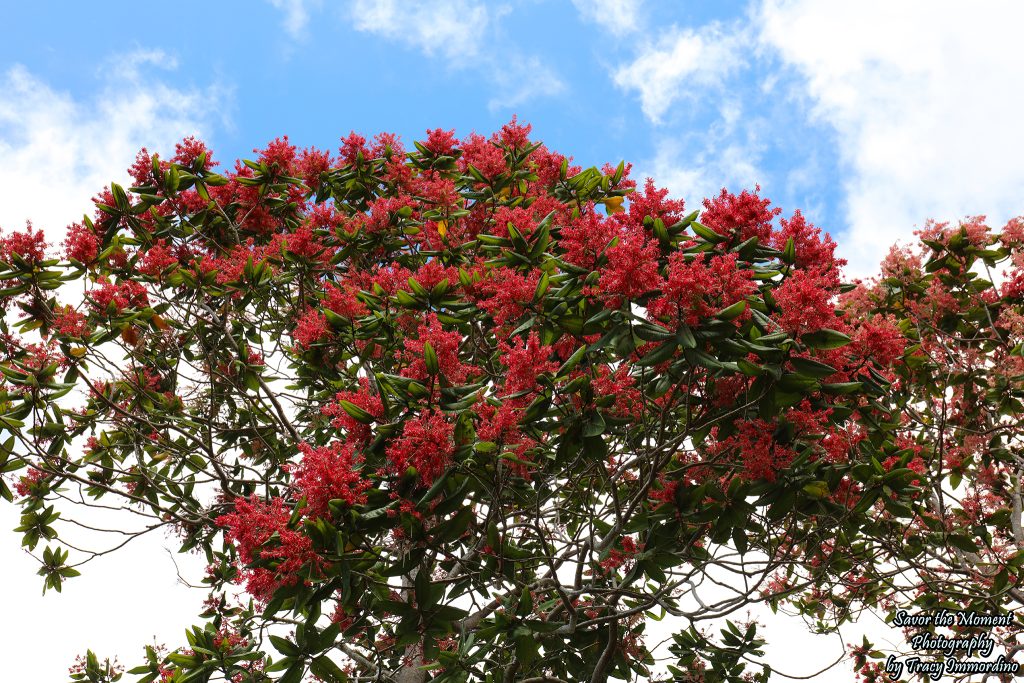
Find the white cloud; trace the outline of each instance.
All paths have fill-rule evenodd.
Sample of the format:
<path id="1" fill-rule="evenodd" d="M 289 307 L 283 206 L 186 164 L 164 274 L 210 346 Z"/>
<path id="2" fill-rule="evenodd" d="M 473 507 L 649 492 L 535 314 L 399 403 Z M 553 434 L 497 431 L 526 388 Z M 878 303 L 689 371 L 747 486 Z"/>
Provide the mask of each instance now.
<path id="1" fill-rule="evenodd" d="M 187 135 L 207 135 L 230 97 L 222 87 L 178 88 L 141 74 L 142 67 L 176 68 L 176 60 L 159 51 L 138 51 L 112 60 L 103 74 L 108 84 L 92 97 L 82 100 L 54 89 L 20 65 L 0 74 L 0 153 L 0 187 L 4 187 L 4 201 L 0 203 L 0 224 L 5 230 L 20 229 L 29 218 L 38 227 L 45 230 L 51 243 L 60 243 L 65 226 L 92 212 L 90 199 L 112 181 L 123 181 L 137 151 L 144 146 L 154 152 L 173 152 L 173 144 Z"/>
<path id="2" fill-rule="evenodd" d="M 298 39 L 303 37 L 309 21 L 309 4 L 318 7 L 322 4 L 319 0 L 313 0 L 309 2 L 305 0 L 267 0 L 273 7 L 284 12 L 284 28 L 292 37 Z"/>
<path id="3" fill-rule="evenodd" d="M 504 108 L 516 107 L 534 97 L 553 96 L 562 92 L 565 86 L 556 73 L 534 56 L 502 66 L 496 66 L 492 71 L 492 78 L 499 92 L 488 102 L 489 109 L 493 111 Z"/>
<path id="4" fill-rule="evenodd" d="M 596 23 L 613 34 L 619 36 L 626 35 L 639 29 L 640 25 L 638 16 L 644 0 L 572 0 L 573 4 L 584 19 Z"/>
<path id="5" fill-rule="evenodd" d="M 1024 5 L 1013 2 L 972 3 L 871 1 L 845 5 L 825 4 L 804 0 L 789 2 L 767 0 L 760 9 L 761 42 L 804 76 L 814 115 L 835 127 L 841 156 L 850 171 L 844 186 L 849 233 L 841 237 L 842 252 L 851 261 L 850 272 L 860 275 L 872 273 L 892 242 L 909 234 L 926 219 L 955 220 L 966 215 L 987 214 L 994 225 L 1024 211 L 1024 126 L 1020 126 L 1020 112 L 1024 110 L 1024 62 L 1018 54 L 1018 28 L 1024 20 Z"/>
<path id="6" fill-rule="evenodd" d="M 440 54 L 452 59 L 471 57 L 477 54 L 482 43 L 491 17 L 486 6 L 475 0 L 435 0 L 431 2 L 420 2 L 413 0 L 356 0 L 352 3 L 351 14 L 354 28 L 361 31 L 372 33 L 416 47 L 429 55 Z"/>
<path id="7" fill-rule="evenodd" d="M 651 177 L 657 186 L 668 189 L 672 197 L 684 199 L 692 209 L 700 208 L 703 199 L 717 195 L 723 187 L 738 192 L 740 188 L 751 189 L 762 180 L 763 175 L 756 165 L 758 153 L 744 144 L 728 143 L 719 147 L 709 147 L 693 154 L 687 154 L 681 145 L 670 140 L 660 143 L 658 152 L 652 160 L 632 174 L 641 184 L 646 177 Z"/>
<path id="8" fill-rule="evenodd" d="M 657 186 L 667 189 L 672 197 L 684 199 L 691 208 L 699 208 L 704 198 L 716 196 L 724 187 L 737 192 L 742 188 L 751 189 L 760 182 L 763 186 L 765 174 L 759 169 L 758 163 L 764 151 L 763 137 L 766 133 L 767 122 L 758 116 L 746 115 L 739 100 L 726 99 L 720 104 L 717 121 L 698 134 L 680 137 L 663 137 L 657 141 L 655 158 L 639 164 L 632 176 L 641 183 L 650 176 Z"/>
<path id="9" fill-rule="evenodd" d="M 429 2 L 415 2 L 411 0 L 354 0 L 350 7 L 354 29 L 374 34 L 419 50 L 428 56 L 446 58 L 453 69 L 470 68 L 482 72 L 489 83 L 493 84 L 494 93 L 487 104 L 491 111 L 516 107 L 533 98 L 556 95 L 564 91 L 565 85 L 554 70 L 535 56 L 524 55 L 515 45 L 509 45 L 500 35 L 500 18 L 512 10 L 506 5 L 488 5 L 478 0 L 433 0 Z M 491 47 L 500 43 L 500 50 L 482 49 L 486 43 Z"/>
<path id="10" fill-rule="evenodd" d="M 615 84 L 626 91 L 638 91 L 644 115 L 654 123 L 660 123 L 673 104 L 696 87 L 704 88 L 719 85 L 722 79 L 742 65 L 745 35 L 742 31 L 724 28 L 720 24 L 712 23 L 698 30 L 674 27 L 670 28 L 653 44 L 643 46 L 635 60 L 617 69 L 613 75 Z"/>
<path id="11" fill-rule="evenodd" d="M 40 565 L 21 547 L 21 535 L 9 530 L 17 527 L 20 509 L 4 501 L 0 508 L 0 551 L 4 556 L 5 584 L 4 606 L 9 616 L 0 625 L 5 652 L 22 654 L 17 657 L 5 657 L 0 669 L 0 678 L 11 681 L 66 681 L 68 667 L 90 647 L 102 658 L 116 656 L 127 669 L 144 662 L 144 645 L 165 644 L 172 649 L 184 643 L 183 629 L 201 620 L 197 619 L 208 591 L 188 588 L 178 580 L 178 574 L 198 582 L 206 565 L 204 556 L 197 553 L 177 554 L 180 541 L 159 531 L 143 535 L 117 551 L 80 566 L 81 576 L 67 580 L 60 595 L 51 590 L 42 595 L 43 579 L 35 574 Z M 109 548 L 125 539 L 118 534 L 89 534 L 93 548 Z M 60 529 L 62 539 L 77 544 L 84 538 L 78 527 L 66 526 Z M 101 526 L 96 508 L 83 513 L 80 509 L 75 519 L 85 524 Z M 34 555 L 41 556 L 45 542 L 36 548 Z M 124 528 L 123 517 L 119 525 L 107 528 Z M 105 535 L 101 544 L 92 540 Z"/>

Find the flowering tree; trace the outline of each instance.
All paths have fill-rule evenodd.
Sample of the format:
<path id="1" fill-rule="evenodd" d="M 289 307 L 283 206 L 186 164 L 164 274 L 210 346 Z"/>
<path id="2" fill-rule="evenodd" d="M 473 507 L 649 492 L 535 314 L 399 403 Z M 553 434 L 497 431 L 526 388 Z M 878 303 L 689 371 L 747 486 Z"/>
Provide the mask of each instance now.
<path id="1" fill-rule="evenodd" d="M 408 153 L 394 136 L 346 137 L 338 157 L 279 139 L 222 175 L 202 142 L 185 140 L 169 160 L 140 151 L 129 191 L 114 184 L 97 199 L 95 216 L 71 227 L 58 257 L 32 227 L 0 238 L 2 321 L 0 420 L 7 435 L 0 460 L 14 487 L 0 492 L 21 505 L 24 546 L 38 554 L 46 586 L 57 590 L 91 556 L 63 548 L 61 525 L 100 503 L 124 506 L 179 535 L 183 548 L 206 554 L 210 595 L 203 620 L 172 653 L 147 647 L 146 662 L 131 671 L 145 681 L 300 681 L 307 673 L 326 681 L 599 681 L 648 677 L 655 662 L 644 637 L 648 619 L 669 615 L 680 622 L 671 647 L 675 680 L 730 681 L 767 680 L 756 625 L 729 620 L 718 636 L 703 627 L 758 600 L 790 600 L 832 629 L 874 598 L 891 570 L 875 554 L 920 490 L 913 452 L 897 441 L 886 400 L 906 338 L 894 318 L 838 307 L 841 265 L 831 240 L 797 213 L 786 219 L 755 191 L 705 200 L 702 216 L 649 183 L 638 190 L 625 164 L 583 170 L 538 143 L 514 120 L 490 138 L 433 130 Z M 75 680 L 111 681 L 121 674 L 89 653 L 73 671 Z"/>
<path id="2" fill-rule="evenodd" d="M 1022 514 L 1024 355 L 1024 219 L 1013 219 L 998 233 L 987 226 L 982 216 L 954 225 L 930 222 L 917 235 L 919 242 L 912 247 L 894 247 L 882 265 L 880 276 L 845 293 L 841 308 L 867 326 L 896 324 L 906 339 L 905 357 L 888 377 L 889 424 L 900 452 L 871 462 L 871 467 L 888 469 L 900 463 L 916 472 L 914 484 L 922 489 L 904 504 L 891 506 L 879 521 L 892 529 L 888 541 L 877 544 L 878 556 L 901 571 L 879 581 L 881 605 L 893 612 L 899 607 L 910 611 L 971 611 L 984 615 L 1005 615 L 1024 608 L 1021 573 L 1024 556 Z M 952 624 L 954 637 L 992 633 L 1010 656 L 1022 649 L 1020 620 L 1010 618 L 993 630 L 988 624 Z M 887 680 L 879 666 L 863 657 L 867 646 L 856 651 L 866 681 Z M 835 606 L 825 601 L 817 607 L 823 612 Z"/>

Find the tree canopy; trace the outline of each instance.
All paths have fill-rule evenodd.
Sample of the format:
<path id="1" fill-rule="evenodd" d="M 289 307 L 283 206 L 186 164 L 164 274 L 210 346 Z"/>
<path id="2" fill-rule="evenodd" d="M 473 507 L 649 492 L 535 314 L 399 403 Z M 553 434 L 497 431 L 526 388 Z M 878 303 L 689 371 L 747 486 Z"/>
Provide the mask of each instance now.
<path id="1" fill-rule="evenodd" d="M 823 630 L 835 629 L 871 605 L 952 606 L 999 613 L 1017 605 L 1022 542 L 1019 437 L 1024 357 L 1024 222 L 994 233 L 980 220 L 925 228 L 920 251 L 895 249 L 875 282 L 844 284 L 836 244 L 797 212 L 785 217 L 758 190 L 719 194 L 694 211 L 649 181 L 639 188 L 626 164 L 584 169 L 529 138 L 530 128 L 513 121 L 489 138 L 433 129 L 409 151 L 392 135 L 346 137 L 337 155 L 278 139 L 222 174 L 205 144 L 187 138 L 167 160 L 142 150 L 130 171 L 134 187 L 109 186 L 96 200 L 95 214 L 68 228 L 61 250 L 32 227 L 0 236 L 0 347 L 3 496 L 21 506 L 24 546 L 38 556 L 46 588 L 57 589 L 93 556 L 61 545 L 62 524 L 102 501 L 170 531 L 185 549 L 207 557 L 208 608 L 175 651 L 147 648 L 145 661 L 130 671 L 144 681 L 347 681 L 645 681 L 657 667 L 645 635 L 651 619 L 675 619 L 669 674 L 681 681 L 764 681 L 771 675 L 756 626 L 735 617 L 755 601 L 797 610 Z M 90 652 L 72 672 L 76 680 L 109 681 L 122 675 Z M 852 653 L 866 680 L 882 680 L 867 642 Z M 977 267 L 1009 272 L 999 285 Z"/>

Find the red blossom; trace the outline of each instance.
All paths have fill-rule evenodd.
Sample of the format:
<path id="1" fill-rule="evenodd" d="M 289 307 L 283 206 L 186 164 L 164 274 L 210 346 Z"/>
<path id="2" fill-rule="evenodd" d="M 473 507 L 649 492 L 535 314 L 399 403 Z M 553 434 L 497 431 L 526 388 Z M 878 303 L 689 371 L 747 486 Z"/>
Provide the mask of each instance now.
<path id="1" fill-rule="evenodd" d="M 506 401 L 497 407 L 487 402 L 482 402 L 476 410 L 479 420 L 477 435 L 480 440 L 492 442 L 502 445 L 507 444 L 518 444 L 522 439 L 522 435 L 519 429 L 519 420 L 521 413 L 512 402 Z"/>
<path id="2" fill-rule="evenodd" d="M 145 287 L 141 284 L 132 280 L 125 280 L 114 284 L 105 278 L 101 278 L 98 283 L 99 287 L 88 294 L 92 304 L 98 312 L 113 315 L 118 315 L 128 308 L 142 308 L 149 305 L 148 295 Z"/>
<path id="3" fill-rule="evenodd" d="M 313 233 L 313 226 L 309 223 L 304 223 L 298 227 L 290 234 L 277 233 L 274 237 L 268 252 L 287 253 L 299 256 L 312 261 L 329 259 L 330 254 L 326 252 L 326 248 L 321 242 L 318 236 Z"/>
<path id="4" fill-rule="evenodd" d="M 777 207 L 769 209 L 771 201 L 759 196 L 760 187 L 756 186 L 754 193 L 744 190 L 738 195 L 722 190 L 720 195 L 712 199 L 704 199 L 705 210 L 701 217 L 701 222 L 723 236 L 733 236 L 732 243 L 739 243 L 756 236 L 763 243 L 767 243 L 772 233 L 772 221 L 781 213 L 781 209 Z"/>
<path id="5" fill-rule="evenodd" d="M 613 370 L 606 365 L 600 366 L 597 371 L 597 377 L 591 382 L 596 397 L 606 397 L 611 399 L 612 403 L 611 413 L 617 417 L 624 417 L 639 418 L 643 408 L 643 397 L 640 391 L 636 386 L 636 379 L 630 374 L 628 365 L 622 364 Z"/>
<path id="6" fill-rule="evenodd" d="M 161 239 L 156 241 L 153 245 L 144 250 L 139 267 L 139 272 L 152 277 L 157 277 L 170 268 L 179 264 L 178 260 L 170 248 L 168 248 L 166 240 Z"/>
<path id="7" fill-rule="evenodd" d="M 365 378 L 360 378 L 360 389 L 356 391 L 348 391 L 338 392 L 335 397 L 335 402 L 322 407 L 321 413 L 332 418 L 331 423 L 334 428 L 345 430 L 349 440 L 358 445 L 365 445 L 369 440 L 372 432 L 370 426 L 353 418 L 342 406 L 339 402 L 344 401 L 349 402 L 378 419 L 383 417 L 384 413 L 383 405 L 380 397 L 369 393 L 369 381 Z"/>
<path id="8" fill-rule="evenodd" d="M 652 179 L 648 178 L 645 183 L 643 192 L 635 192 L 629 195 L 629 209 L 628 214 L 619 214 L 617 220 L 637 229 L 642 228 L 644 218 L 661 219 L 667 227 L 683 219 L 685 204 L 683 200 L 674 200 L 668 199 L 668 190 L 656 188 Z"/>
<path id="9" fill-rule="evenodd" d="M 402 195 L 397 196 L 381 197 L 369 202 L 369 214 L 364 223 L 367 232 L 378 233 L 387 231 L 394 223 L 402 211 L 408 209 L 411 214 L 412 198 Z"/>
<path id="10" fill-rule="evenodd" d="M 308 349 L 314 344 L 331 336 L 331 329 L 323 313 L 311 308 L 298 318 L 297 323 L 292 335 L 298 349 Z"/>
<path id="11" fill-rule="evenodd" d="M 54 312 L 55 318 L 53 326 L 53 330 L 59 335 L 72 338 L 87 338 L 91 333 L 91 329 L 84 314 L 80 313 L 70 306 L 58 306 Z"/>
<path id="12" fill-rule="evenodd" d="M 844 326 L 843 320 L 836 316 L 832 292 L 822 282 L 822 275 L 815 271 L 796 270 L 791 273 L 773 293 L 776 303 L 781 311 L 776 319 L 783 330 L 795 336 L 824 328 L 837 329 Z"/>
<path id="13" fill-rule="evenodd" d="M 325 308 L 347 319 L 354 319 L 366 314 L 368 310 L 363 302 L 356 297 L 357 288 L 345 283 L 338 285 L 328 285 L 324 302 Z"/>
<path id="14" fill-rule="evenodd" d="M 27 474 L 21 476 L 15 484 L 15 493 L 20 497 L 24 498 L 32 495 L 32 490 L 37 487 L 40 482 L 46 479 L 48 475 L 44 472 L 34 467 L 29 467 Z"/>
<path id="15" fill-rule="evenodd" d="M 533 211 L 520 207 L 516 207 L 512 208 L 503 206 L 499 208 L 495 214 L 495 234 L 505 237 L 509 235 L 508 225 L 510 224 L 522 235 L 527 236 L 531 234 L 535 228 L 537 224 L 535 220 Z"/>
<path id="16" fill-rule="evenodd" d="M 260 162 L 264 163 L 274 172 L 285 175 L 290 175 L 296 158 L 296 146 L 289 143 L 287 135 L 275 139 L 269 143 L 264 150 L 254 149 L 253 152 L 257 154 Z"/>
<path id="17" fill-rule="evenodd" d="M 209 170 L 218 164 L 213 159 L 212 154 L 203 141 L 198 139 L 193 136 L 190 136 L 175 145 L 175 153 L 171 160 L 176 163 L 186 167 L 192 167 L 201 155 L 205 155 L 202 170 Z"/>
<path id="18" fill-rule="evenodd" d="M 501 325 L 516 320 L 524 314 L 528 306 L 534 299 L 541 273 L 535 271 L 525 274 L 520 273 L 508 267 L 501 266 L 487 270 L 487 279 L 478 284 L 478 307 L 492 315 L 496 324 Z"/>
<path id="19" fill-rule="evenodd" d="M 517 151 L 523 149 L 529 145 L 529 135 L 532 129 L 532 125 L 528 124 L 522 125 L 517 122 L 517 116 L 513 115 L 511 121 L 503 126 L 495 136 L 496 141 L 508 148 Z"/>
<path id="20" fill-rule="evenodd" d="M 609 307 L 618 307 L 623 299 L 632 299 L 663 287 L 663 279 L 658 271 L 658 245 L 656 241 L 647 239 L 640 230 L 631 230 L 620 236 L 620 242 L 607 251 L 608 264 L 601 274 L 599 284 L 602 292 L 609 297 Z"/>
<path id="21" fill-rule="evenodd" d="M 752 278 L 754 271 L 738 268 L 738 254 L 716 254 L 707 259 L 700 254 L 688 261 L 684 252 L 678 251 L 670 255 L 666 281 L 661 288 L 661 295 L 649 302 L 648 312 L 652 319 L 663 319 L 676 325 L 684 323 L 692 326 L 721 309 L 734 304 L 755 292 L 758 288 Z"/>
<path id="22" fill-rule="evenodd" d="M 225 539 L 234 544 L 243 563 L 249 565 L 261 558 L 279 560 L 273 568 L 258 567 L 247 569 L 244 573 L 247 591 L 262 602 L 268 601 L 279 587 L 293 585 L 300 580 L 298 573 L 304 566 L 312 565 L 317 568 L 322 567 L 322 561 L 313 550 L 310 538 L 302 533 L 288 527 L 291 511 L 280 497 L 276 497 L 267 502 L 261 501 L 255 495 L 248 499 L 240 498 L 235 500 L 233 512 L 218 517 L 216 523 L 225 529 Z M 278 544 L 268 548 L 263 547 L 275 533 L 278 537 Z"/>
<path id="23" fill-rule="evenodd" d="M 329 151 L 322 151 L 313 146 L 302 151 L 295 162 L 295 171 L 307 186 L 314 189 L 319 185 L 321 174 L 327 172 L 335 163 Z"/>
<path id="24" fill-rule="evenodd" d="M 427 129 L 427 139 L 422 145 L 436 156 L 451 155 L 454 149 L 458 144 L 454 129 L 447 131 L 437 127 L 437 129 Z"/>
<path id="25" fill-rule="evenodd" d="M 30 264 L 35 264 L 45 259 L 45 253 L 47 246 L 43 232 L 35 230 L 31 222 L 27 222 L 25 231 L 16 231 L 0 238 L 0 260 L 9 264 L 15 255 Z"/>
<path id="26" fill-rule="evenodd" d="M 540 374 L 557 370 L 560 364 L 550 359 L 553 348 L 541 345 L 537 332 L 531 332 L 526 340 L 520 337 L 514 338 L 511 345 L 504 342 L 500 343 L 499 348 L 502 352 L 501 359 L 502 364 L 508 369 L 505 378 L 505 391 L 509 394 L 514 394 L 522 391 L 536 388 L 539 384 L 537 379 Z"/>
<path id="27" fill-rule="evenodd" d="M 144 146 L 137 154 L 135 161 L 127 170 L 137 186 L 141 186 L 153 184 L 155 180 L 153 176 L 153 158 Z"/>
<path id="28" fill-rule="evenodd" d="M 74 260 L 87 265 L 92 263 L 98 255 L 100 246 L 100 240 L 93 230 L 80 223 L 74 223 L 67 228 L 63 245 L 65 249 L 65 257 L 70 260 Z"/>
<path id="29" fill-rule="evenodd" d="M 348 136 L 342 139 L 342 145 L 339 149 L 339 153 L 344 164 L 352 164 L 356 163 L 357 158 L 360 154 L 364 159 L 368 156 L 368 152 L 365 146 L 366 138 L 352 131 Z"/>
<path id="30" fill-rule="evenodd" d="M 362 504 L 366 502 L 366 492 L 372 483 L 364 478 L 360 469 L 361 459 L 355 455 L 351 444 L 335 441 L 328 446 L 314 447 L 307 443 L 300 444 L 298 448 L 302 455 L 298 466 L 294 471 L 293 485 L 306 500 L 307 506 L 304 511 L 308 516 L 315 518 L 329 518 L 328 504 L 330 500 L 340 499 L 350 506 Z"/>
<path id="31" fill-rule="evenodd" d="M 450 287 L 459 283 L 459 277 L 458 268 L 451 266 L 444 267 L 438 260 L 431 260 L 421 266 L 412 276 L 415 281 L 427 290 L 431 290 L 437 285 L 446 279 Z"/>
<path id="32" fill-rule="evenodd" d="M 562 226 L 560 230 L 559 247 L 565 251 L 564 258 L 569 264 L 588 269 L 595 269 L 600 256 L 617 233 L 617 225 L 604 216 L 596 213 L 591 205 L 582 215 L 572 217 L 568 223 Z"/>
<path id="33" fill-rule="evenodd" d="M 446 331 L 435 313 L 430 313 L 419 327 L 415 338 L 407 338 L 405 342 L 405 351 L 399 355 L 406 364 L 401 374 L 406 377 L 422 381 L 428 380 L 431 375 L 425 361 L 425 343 L 430 344 L 437 358 L 439 371 L 451 384 L 463 384 L 474 368 L 461 362 L 459 350 L 463 336 L 457 331 Z"/>
<path id="34" fill-rule="evenodd" d="M 779 230 L 772 235 L 771 244 L 778 249 L 784 249 L 789 240 L 793 239 L 795 256 L 795 266 L 798 268 L 819 270 L 826 278 L 826 282 L 830 287 L 839 284 L 839 269 L 846 265 L 847 260 L 835 258 L 836 244 L 828 234 L 822 235 L 820 230 L 807 221 L 798 209 L 790 219 L 781 218 Z"/>
<path id="35" fill-rule="evenodd" d="M 853 341 L 850 350 L 861 358 L 872 361 L 880 368 L 889 368 L 903 355 L 907 345 L 907 339 L 898 326 L 896 321 L 890 317 L 877 316 L 859 321 L 852 335 Z"/>
<path id="36" fill-rule="evenodd" d="M 403 425 L 402 435 L 389 445 L 385 454 L 393 474 L 404 475 L 410 467 L 415 468 L 418 479 L 423 486 L 428 487 L 449 467 L 454 449 L 453 437 L 455 425 L 447 420 L 443 413 L 432 409 L 406 421 Z"/>
<path id="37" fill-rule="evenodd" d="M 471 133 L 462 143 L 463 156 L 459 160 L 459 167 L 462 172 L 466 172 L 470 164 L 479 171 L 484 178 L 490 180 L 505 172 L 507 168 L 503 151 L 483 137 L 475 133 Z"/>
<path id="38" fill-rule="evenodd" d="M 462 200 L 453 180 L 439 174 L 428 173 L 416 178 L 413 184 L 413 193 L 435 209 L 446 209 L 458 206 Z"/>

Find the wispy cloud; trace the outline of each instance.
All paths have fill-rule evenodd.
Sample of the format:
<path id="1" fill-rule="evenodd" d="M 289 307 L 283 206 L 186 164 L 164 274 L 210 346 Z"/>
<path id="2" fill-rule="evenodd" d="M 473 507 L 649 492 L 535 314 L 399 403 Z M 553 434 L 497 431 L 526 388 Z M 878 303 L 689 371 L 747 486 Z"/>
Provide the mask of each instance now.
<path id="1" fill-rule="evenodd" d="M 429 57 L 446 60 L 450 69 L 473 69 L 482 73 L 494 89 L 487 107 L 492 111 L 517 107 L 531 99 L 556 95 L 565 90 L 565 85 L 554 69 L 535 55 L 524 54 L 518 45 L 511 44 L 500 35 L 499 18 L 510 10 L 507 6 L 489 5 L 479 0 L 433 0 L 429 2 L 411 2 L 407 0 L 354 0 L 349 8 L 353 28 L 417 49 Z M 490 50 L 484 50 L 485 45 L 493 46 L 497 41 L 501 44 L 501 60 L 496 59 Z"/>
<path id="2" fill-rule="evenodd" d="M 692 208 L 698 208 L 704 198 L 715 196 L 725 187 L 735 190 L 739 188 L 751 188 L 764 181 L 764 173 L 758 164 L 765 149 L 760 137 L 764 121 L 756 117 L 745 118 L 739 102 L 727 101 L 720 107 L 717 118 L 711 126 L 697 134 L 681 136 L 659 136 L 656 145 L 657 152 L 653 158 L 639 164 L 633 176 L 640 180 L 650 176 L 658 186 L 668 189 L 672 196 L 686 200 Z"/>
<path id="3" fill-rule="evenodd" d="M 410 2 L 399 0 L 355 0 L 350 8 L 353 25 L 357 30 L 372 33 L 416 48 L 428 55 L 442 55 L 451 59 L 476 56 L 485 36 L 492 14 L 483 2 L 472 0 L 439 0 L 432 2 Z"/>
<path id="4" fill-rule="evenodd" d="M 929 216 L 943 221 L 986 212 L 995 223 L 1024 211 L 1024 163 L 1024 128 L 1020 124 L 1020 113 L 1024 108 L 1024 64 L 1017 51 L 1019 27 L 1024 20 L 1024 5 L 1011 2 L 957 4 L 925 2 L 892 3 L 876 0 L 843 6 L 800 0 L 790 2 L 764 1 L 755 20 L 759 26 L 762 45 L 780 55 L 785 64 L 799 71 L 813 106 L 812 115 L 834 127 L 845 168 L 844 194 L 849 231 L 840 242 L 855 274 L 870 274 L 895 238 L 906 237 Z"/>
<path id="5" fill-rule="evenodd" d="M 9 229 L 20 228 L 29 218 L 57 241 L 66 225 L 90 212 L 90 198 L 113 180 L 122 180 L 137 151 L 144 146 L 154 151 L 173 149 L 173 144 L 188 135 L 206 136 L 219 123 L 216 112 L 224 111 L 231 98 L 230 90 L 217 84 L 204 88 L 177 88 L 154 78 L 143 77 L 143 70 L 155 65 L 170 69 L 177 67 L 174 58 L 160 51 L 138 51 L 110 60 L 111 69 L 104 73 L 110 84 L 89 99 L 79 99 L 55 89 L 22 66 L 15 66 L 0 75 L 0 159 L 0 187 L 4 187 L 4 200 L 0 205 L 0 226 Z"/>
<path id="6" fill-rule="evenodd" d="M 614 35 L 623 36 L 639 30 L 641 24 L 640 16 L 643 0 L 572 0 L 573 4 L 584 19 L 597 24 Z"/>
<path id="7" fill-rule="evenodd" d="M 271 5 L 284 13 L 284 27 L 286 31 L 292 38 L 299 39 L 305 36 L 306 31 L 310 18 L 310 8 L 316 9 L 322 5 L 321 0 L 267 0 Z"/>
<path id="8" fill-rule="evenodd" d="M 639 53 L 633 61 L 616 69 L 613 75 L 614 83 L 621 89 L 638 93 L 644 115 L 653 123 L 662 123 L 667 112 L 689 92 L 693 92 L 695 88 L 706 88 L 719 85 L 723 79 L 742 65 L 746 57 L 744 47 L 745 31 L 735 27 L 724 27 L 716 22 L 699 29 L 672 27 L 652 44 L 640 40 Z"/>
<path id="9" fill-rule="evenodd" d="M 565 89 L 565 85 L 555 72 L 534 56 L 522 61 L 516 61 L 513 66 L 506 65 L 492 69 L 492 79 L 498 91 L 487 104 L 492 111 L 508 108 L 514 108 L 535 97 L 544 97 L 557 95 Z"/>

